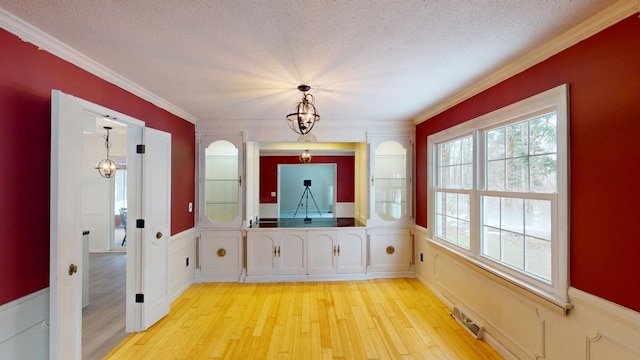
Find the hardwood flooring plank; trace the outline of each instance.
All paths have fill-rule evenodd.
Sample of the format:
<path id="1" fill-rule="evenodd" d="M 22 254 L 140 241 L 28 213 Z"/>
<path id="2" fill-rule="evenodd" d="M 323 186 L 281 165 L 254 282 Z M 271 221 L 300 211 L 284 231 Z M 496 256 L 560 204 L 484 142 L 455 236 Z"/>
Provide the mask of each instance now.
<path id="1" fill-rule="evenodd" d="M 89 305 L 82 310 L 82 358 L 87 360 L 100 359 L 128 336 L 125 332 L 125 306 L 126 276 L 126 254 L 121 252 L 112 252 L 108 253 L 89 253 Z"/>
<path id="2" fill-rule="evenodd" d="M 377 279 L 366 281 L 302 283 L 241 284 L 235 283 L 195 284 L 172 304 L 170 314 L 147 331 L 129 336 L 104 358 L 113 360 L 142 359 L 349 359 L 502 359 L 486 342 L 474 339 L 452 319 L 446 306 L 415 279 Z"/>

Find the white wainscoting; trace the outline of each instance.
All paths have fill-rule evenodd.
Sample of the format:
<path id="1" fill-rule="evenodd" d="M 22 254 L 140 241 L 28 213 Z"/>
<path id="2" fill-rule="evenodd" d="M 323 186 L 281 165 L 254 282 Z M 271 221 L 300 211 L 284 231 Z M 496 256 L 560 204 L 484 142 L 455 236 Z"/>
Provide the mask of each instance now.
<path id="1" fill-rule="evenodd" d="M 196 235 L 195 228 L 192 228 L 171 236 L 169 246 L 169 284 L 170 298 L 172 302 L 176 299 L 187 289 L 193 284 L 195 274 L 196 258 Z M 190 263 L 187 265 L 187 258 Z"/>
<path id="2" fill-rule="evenodd" d="M 640 313 L 630 310 L 574 288 L 568 290 L 573 308 L 566 314 L 557 307 L 536 296 L 497 280 L 483 270 L 469 264 L 458 256 L 427 240 L 427 229 L 416 226 L 416 272 L 419 279 L 450 307 L 459 306 L 478 323 L 485 327 L 484 339 L 507 359 L 585 359 L 589 360 L 624 359 L 640 360 Z"/>
<path id="3" fill-rule="evenodd" d="M 260 203 L 259 206 L 259 216 L 262 218 L 277 218 L 279 217 L 278 208 L 278 204 L 276 203 Z"/>
<path id="4" fill-rule="evenodd" d="M 49 351 L 49 333 L 47 324 L 49 309 L 49 290 L 47 288 L 0 306 L 0 359 L 47 359 Z"/>

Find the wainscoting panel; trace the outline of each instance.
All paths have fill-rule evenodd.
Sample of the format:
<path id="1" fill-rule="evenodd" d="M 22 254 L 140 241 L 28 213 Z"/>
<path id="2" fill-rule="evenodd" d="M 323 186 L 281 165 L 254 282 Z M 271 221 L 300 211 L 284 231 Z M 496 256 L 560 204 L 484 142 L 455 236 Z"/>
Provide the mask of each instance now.
<path id="1" fill-rule="evenodd" d="M 446 293 L 451 294 L 451 300 L 454 304 L 459 303 L 476 317 L 475 321 L 481 325 L 489 326 L 498 331 L 523 352 L 532 358 L 544 355 L 544 339 L 545 321 L 539 317 L 537 308 L 530 303 L 524 302 L 506 289 L 493 285 L 489 279 L 476 273 L 465 266 L 447 256 L 437 252 L 433 257 L 435 278 L 437 283 Z"/>
<path id="2" fill-rule="evenodd" d="M 171 236 L 169 246 L 169 288 L 171 301 L 173 301 L 187 289 L 192 285 L 195 273 L 196 253 L 196 242 L 195 229 L 193 228 Z"/>
<path id="3" fill-rule="evenodd" d="M 49 312 L 49 290 L 47 288 L 0 306 L 0 359 L 48 359 L 49 346 L 48 340 L 49 334 L 47 321 Z"/>
<path id="4" fill-rule="evenodd" d="M 464 259 L 429 241 L 427 228 L 416 227 L 414 231 L 416 240 L 416 274 L 419 280 L 430 289 L 449 307 L 458 306 L 477 323 L 485 327 L 484 340 L 507 359 L 567 359 L 606 360 L 611 359 L 640 360 L 640 313 L 636 312 L 575 288 L 569 288 L 569 298 L 573 307 L 566 314 L 534 296 L 489 275 L 485 271 L 467 263 Z"/>
<path id="5" fill-rule="evenodd" d="M 616 354 L 615 359 L 618 360 L 636 360 L 640 359 L 640 355 L 637 346 L 635 350 L 629 346 L 618 340 L 610 337 L 605 334 L 598 333 L 594 338 L 587 338 L 587 360 L 605 360 L 612 359 L 611 354 Z"/>

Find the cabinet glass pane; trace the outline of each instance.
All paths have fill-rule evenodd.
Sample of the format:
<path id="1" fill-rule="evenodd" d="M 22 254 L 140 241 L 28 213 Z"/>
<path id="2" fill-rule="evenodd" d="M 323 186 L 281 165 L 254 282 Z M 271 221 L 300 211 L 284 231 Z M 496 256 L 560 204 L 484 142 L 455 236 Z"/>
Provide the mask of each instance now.
<path id="1" fill-rule="evenodd" d="M 212 142 L 205 152 L 205 180 L 204 189 L 205 211 L 208 218 L 217 223 L 228 223 L 234 220 L 238 213 L 239 203 L 239 185 L 238 148 L 230 142 L 223 140 Z"/>
<path id="2" fill-rule="evenodd" d="M 382 219 L 388 221 L 393 221 L 399 219 L 405 215 L 406 209 L 407 195 L 406 182 L 406 149 L 399 143 L 392 141 L 387 141 L 380 144 L 375 151 L 375 171 L 374 175 L 375 197 L 375 210 L 377 215 Z"/>

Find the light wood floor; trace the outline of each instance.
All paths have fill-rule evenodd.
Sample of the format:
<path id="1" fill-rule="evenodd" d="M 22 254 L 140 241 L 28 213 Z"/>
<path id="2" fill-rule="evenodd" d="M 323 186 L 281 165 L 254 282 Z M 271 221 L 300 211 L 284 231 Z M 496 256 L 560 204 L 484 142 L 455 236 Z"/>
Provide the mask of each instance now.
<path id="1" fill-rule="evenodd" d="M 90 304 L 83 309 L 82 359 L 87 360 L 100 359 L 128 336 L 125 332 L 125 318 L 126 268 L 126 258 L 125 253 L 113 252 L 109 253 L 90 253 L 89 300 Z"/>
<path id="2" fill-rule="evenodd" d="M 209 283 L 193 285 L 173 303 L 170 314 L 145 332 L 130 335 L 116 348 L 109 353 L 105 359 L 502 359 L 486 342 L 475 340 L 451 318 L 449 309 L 415 279 L 379 279 L 369 281 L 347 282 L 244 284 L 232 283 Z"/>

